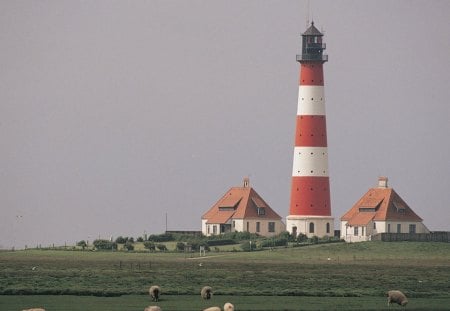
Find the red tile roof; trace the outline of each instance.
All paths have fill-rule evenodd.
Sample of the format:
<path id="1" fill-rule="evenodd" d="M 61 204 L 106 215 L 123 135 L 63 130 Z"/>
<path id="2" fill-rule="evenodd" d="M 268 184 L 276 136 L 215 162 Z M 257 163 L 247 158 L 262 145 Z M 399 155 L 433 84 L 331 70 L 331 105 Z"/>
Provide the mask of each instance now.
<path id="1" fill-rule="evenodd" d="M 248 186 L 249 187 L 231 187 L 202 217 L 202 219 L 207 219 L 207 223 L 218 223 L 223 224 L 233 219 L 253 218 L 281 220 L 281 216 L 276 213 L 261 197 L 252 187 Z M 260 213 L 258 216 L 258 207 L 260 209 Z M 262 215 L 262 208 L 264 212 Z"/>
<path id="2" fill-rule="evenodd" d="M 367 193 L 356 202 L 356 204 L 341 217 L 341 221 L 346 221 L 350 225 L 358 225 L 367 224 L 370 220 L 379 221 L 408 221 L 421 222 L 422 220 L 403 200 L 392 188 L 384 187 L 370 188 Z"/>
<path id="3" fill-rule="evenodd" d="M 376 214 L 375 212 L 362 212 L 355 214 L 347 223 L 348 225 L 353 226 L 363 226 L 368 224 L 373 219 Z"/>

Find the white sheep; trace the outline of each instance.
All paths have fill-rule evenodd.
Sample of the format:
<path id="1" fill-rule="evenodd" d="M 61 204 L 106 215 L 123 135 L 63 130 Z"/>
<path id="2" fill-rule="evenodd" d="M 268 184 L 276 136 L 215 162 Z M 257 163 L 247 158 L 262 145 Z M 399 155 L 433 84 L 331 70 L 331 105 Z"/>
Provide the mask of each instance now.
<path id="1" fill-rule="evenodd" d="M 162 309 L 158 306 L 150 306 L 146 308 L 145 307 L 144 311 L 162 311 Z"/>
<path id="2" fill-rule="evenodd" d="M 21 311 L 45 311 L 45 309 L 41 308 L 33 308 L 29 309 L 24 309 Z"/>
<path id="3" fill-rule="evenodd" d="M 228 302 L 224 304 L 224 311 L 234 311 L 234 305 Z M 202 310 L 205 311 L 222 311 L 220 307 L 214 306 L 215 307 L 210 307 L 206 309 Z"/>
<path id="4" fill-rule="evenodd" d="M 161 294 L 161 288 L 159 286 L 155 285 L 154 285 L 150 287 L 149 292 L 150 295 L 152 299 L 152 301 L 158 302 L 159 301 L 159 297 Z"/>
<path id="5" fill-rule="evenodd" d="M 213 294 L 212 289 L 210 286 L 204 286 L 201 290 L 201 297 L 206 300 L 207 300 L 211 299 Z"/>
<path id="6" fill-rule="evenodd" d="M 406 297 L 401 291 L 397 290 L 391 290 L 387 292 L 387 297 L 388 306 L 390 306 L 390 303 L 396 303 L 402 306 L 407 306 L 405 305 L 409 302 L 408 301 Z"/>

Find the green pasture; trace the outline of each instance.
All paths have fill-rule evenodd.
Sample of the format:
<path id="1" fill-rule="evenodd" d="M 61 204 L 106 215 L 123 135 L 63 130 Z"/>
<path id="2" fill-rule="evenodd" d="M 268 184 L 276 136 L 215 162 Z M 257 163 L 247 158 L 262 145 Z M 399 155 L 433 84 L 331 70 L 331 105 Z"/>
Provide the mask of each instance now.
<path id="1" fill-rule="evenodd" d="M 406 310 L 404 308 L 397 305 L 392 305 L 388 309 L 385 297 L 323 297 L 285 296 L 271 296 L 267 297 L 255 296 L 215 296 L 211 301 L 202 301 L 199 296 L 189 295 L 181 295 L 177 296 L 163 296 L 161 301 L 157 303 L 164 311 L 198 311 L 210 306 L 222 306 L 226 302 L 231 301 L 235 305 L 235 309 L 239 311 L 248 310 L 268 311 L 320 310 Z M 46 311 L 143 311 L 146 306 L 154 305 L 147 296 L 139 295 L 129 295 L 116 297 L 68 296 L 40 296 L 0 296 L 0 311 L 16 311 L 37 306 L 45 306 Z M 450 298 L 436 298 L 432 300 L 425 298 L 416 298 L 409 303 L 406 309 L 407 310 L 450 310 Z"/>
<path id="2" fill-rule="evenodd" d="M 157 284 L 162 287 L 163 299 L 159 304 L 166 310 L 200 310 L 207 306 L 200 298 L 199 292 L 202 286 L 211 285 L 215 293 L 213 303 L 220 305 L 227 301 L 233 302 L 238 310 L 363 310 L 379 310 L 387 307 L 384 293 L 390 289 L 399 289 L 405 292 L 409 298 L 408 310 L 450 310 L 450 243 L 386 242 L 365 242 L 352 244 L 340 243 L 315 245 L 304 247 L 291 247 L 251 252 L 209 252 L 206 257 L 199 257 L 199 253 L 162 253 L 70 251 L 32 250 L 9 252 L 0 252 L 0 310 L 18 310 L 22 308 L 40 305 L 49 310 L 142 310 L 150 303 L 147 292 L 150 285 Z"/>

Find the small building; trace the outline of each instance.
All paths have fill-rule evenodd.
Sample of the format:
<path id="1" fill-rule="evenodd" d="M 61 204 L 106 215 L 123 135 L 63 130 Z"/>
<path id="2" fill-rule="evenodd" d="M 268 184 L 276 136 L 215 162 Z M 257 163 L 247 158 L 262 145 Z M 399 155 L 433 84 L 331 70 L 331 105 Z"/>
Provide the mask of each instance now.
<path id="1" fill-rule="evenodd" d="M 393 189 L 388 187 L 388 177 L 379 177 L 378 183 L 378 187 L 369 189 L 367 193 L 358 200 L 354 206 L 341 217 L 341 238 L 348 242 L 354 242 L 367 241 L 371 240 L 372 236 L 379 233 L 429 233 L 429 231 L 422 222 L 423 221 Z"/>
<path id="2" fill-rule="evenodd" d="M 243 232 L 245 231 L 258 234 L 262 236 L 274 236 L 286 230 L 285 224 L 282 222 L 281 218 L 250 185 L 249 178 L 244 178 L 243 186 L 230 188 L 202 217 L 202 233 L 207 236 L 216 235 L 231 232 Z"/>

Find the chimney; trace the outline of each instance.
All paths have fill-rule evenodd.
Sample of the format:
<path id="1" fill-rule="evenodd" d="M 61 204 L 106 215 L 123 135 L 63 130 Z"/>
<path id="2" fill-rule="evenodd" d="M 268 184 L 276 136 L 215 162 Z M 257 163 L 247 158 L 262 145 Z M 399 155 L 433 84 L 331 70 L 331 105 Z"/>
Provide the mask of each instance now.
<path id="1" fill-rule="evenodd" d="M 378 188 L 388 188 L 388 178 L 386 177 L 379 177 L 378 180 Z"/>
<path id="2" fill-rule="evenodd" d="M 243 186 L 244 188 L 248 188 L 249 186 L 249 177 L 245 177 L 243 181 Z"/>

